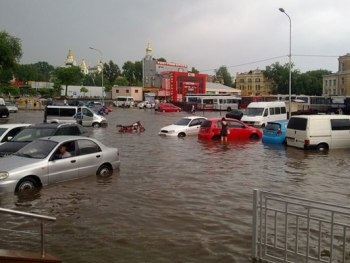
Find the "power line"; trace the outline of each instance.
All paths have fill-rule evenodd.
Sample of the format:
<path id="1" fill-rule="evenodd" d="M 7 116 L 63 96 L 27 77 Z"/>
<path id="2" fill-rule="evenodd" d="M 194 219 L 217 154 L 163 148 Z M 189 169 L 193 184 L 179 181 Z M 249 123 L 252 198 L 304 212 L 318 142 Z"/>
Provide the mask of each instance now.
<path id="1" fill-rule="evenodd" d="M 231 68 L 243 66 L 248 65 L 254 64 L 267 61 L 276 59 L 286 57 L 289 55 L 283 55 L 285 56 L 281 56 L 273 57 L 269 58 L 255 61 L 245 63 L 229 66 L 227 66 L 227 68 Z M 215 69 L 210 69 L 202 70 L 199 72 L 213 71 L 217 69 L 218 68 L 213 68 Z"/>
<path id="2" fill-rule="evenodd" d="M 284 55 L 282 56 L 278 56 L 264 59 L 250 62 L 244 63 L 239 64 L 230 66 L 226 66 L 226 68 L 231 68 L 243 66 L 250 65 L 262 62 L 264 62 L 281 58 L 288 57 L 288 55 Z M 336 55 L 317 55 L 299 54 L 292 54 L 292 57 L 328 57 L 330 58 L 339 57 L 339 55 L 335 56 Z M 217 68 L 213 68 L 213 69 L 200 70 L 200 72 L 214 71 L 218 69 Z"/>

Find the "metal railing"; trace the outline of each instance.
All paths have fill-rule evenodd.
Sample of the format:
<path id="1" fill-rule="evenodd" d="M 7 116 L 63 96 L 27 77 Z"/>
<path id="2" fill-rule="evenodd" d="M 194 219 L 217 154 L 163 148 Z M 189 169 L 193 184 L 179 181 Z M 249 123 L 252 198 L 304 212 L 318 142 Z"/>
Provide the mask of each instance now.
<path id="1" fill-rule="evenodd" d="M 45 247 L 44 228 L 44 221 L 56 221 L 56 218 L 54 217 L 47 216 L 36 214 L 19 211 L 1 208 L 0 207 L 0 212 L 14 215 L 33 218 L 40 220 L 41 228 L 41 257 L 44 258 L 45 256 Z"/>
<path id="2" fill-rule="evenodd" d="M 346 263 L 350 262 L 350 207 L 347 207 L 279 194 L 261 191 L 254 189 L 253 194 L 252 256 L 254 260 L 258 260 L 261 262 L 313 262 Z"/>

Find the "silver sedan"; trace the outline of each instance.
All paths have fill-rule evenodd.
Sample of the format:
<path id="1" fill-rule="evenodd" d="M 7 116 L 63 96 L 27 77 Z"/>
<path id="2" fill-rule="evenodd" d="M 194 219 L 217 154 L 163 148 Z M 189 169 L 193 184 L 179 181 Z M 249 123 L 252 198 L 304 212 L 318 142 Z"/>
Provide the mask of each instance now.
<path id="1" fill-rule="evenodd" d="M 120 164 L 119 151 L 117 148 L 107 147 L 95 139 L 81 136 L 53 136 L 39 139 L 28 144 L 24 147 L 14 154 L 0 159 L 0 193 L 9 192 L 21 193 L 33 190 L 42 186 L 93 175 L 102 176 L 106 176 L 111 175 L 114 169 L 119 169 Z"/>

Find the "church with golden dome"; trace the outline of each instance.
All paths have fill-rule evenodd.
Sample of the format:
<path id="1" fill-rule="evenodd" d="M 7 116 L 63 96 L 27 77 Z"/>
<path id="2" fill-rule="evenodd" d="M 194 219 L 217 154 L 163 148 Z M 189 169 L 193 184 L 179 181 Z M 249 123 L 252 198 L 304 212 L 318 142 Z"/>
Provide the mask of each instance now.
<path id="1" fill-rule="evenodd" d="M 81 63 L 81 64 L 78 65 L 80 67 L 81 71 L 84 75 L 87 75 L 93 73 L 100 73 L 102 70 L 102 63 L 103 62 L 99 61 L 98 65 L 91 67 L 88 66 L 84 58 Z M 65 61 L 64 67 L 78 66 L 77 65 L 77 63 L 75 58 L 71 49 L 69 49 Z"/>

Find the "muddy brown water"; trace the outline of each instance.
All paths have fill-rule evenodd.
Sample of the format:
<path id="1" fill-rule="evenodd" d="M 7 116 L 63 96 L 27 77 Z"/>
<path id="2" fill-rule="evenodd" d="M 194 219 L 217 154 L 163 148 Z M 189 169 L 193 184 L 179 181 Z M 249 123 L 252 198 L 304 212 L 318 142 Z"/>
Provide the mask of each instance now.
<path id="1" fill-rule="evenodd" d="M 196 262 L 250 262 L 251 249 L 252 196 L 253 188 L 348 206 L 350 195 L 349 156 L 350 150 L 334 150 L 324 154 L 280 146 L 267 146 L 259 142 L 236 142 L 223 145 L 219 142 L 208 142 L 198 141 L 196 137 L 174 138 L 164 138 L 157 135 L 160 128 L 173 122 L 189 113 L 156 113 L 152 110 L 126 109 L 115 109 L 107 117 L 109 124 L 108 128 L 88 128 L 92 136 L 107 145 L 119 147 L 121 156 L 121 168 L 108 178 L 89 177 L 42 188 L 39 192 L 23 199 L 13 194 L 0 194 L 0 207 L 57 217 L 57 221 L 45 224 L 46 232 L 46 249 L 48 253 L 60 258 L 65 262 Z M 0 213 L 1 222 L 0 248 L 32 250 L 40 251 L 39 223 L 26 218 L 15 218 Z M 10 116 L 9 123 L 24 122 L 34 123 L 43 121 L 43 111 L 21 111 Z M 120 124 L 127 125 L 140 119 L 146 130 L 143 134 L 119 134 L 115 125 Z M 197 115 L 212 116 L 221 116 L 218 112 L 197 112 Z"/>

